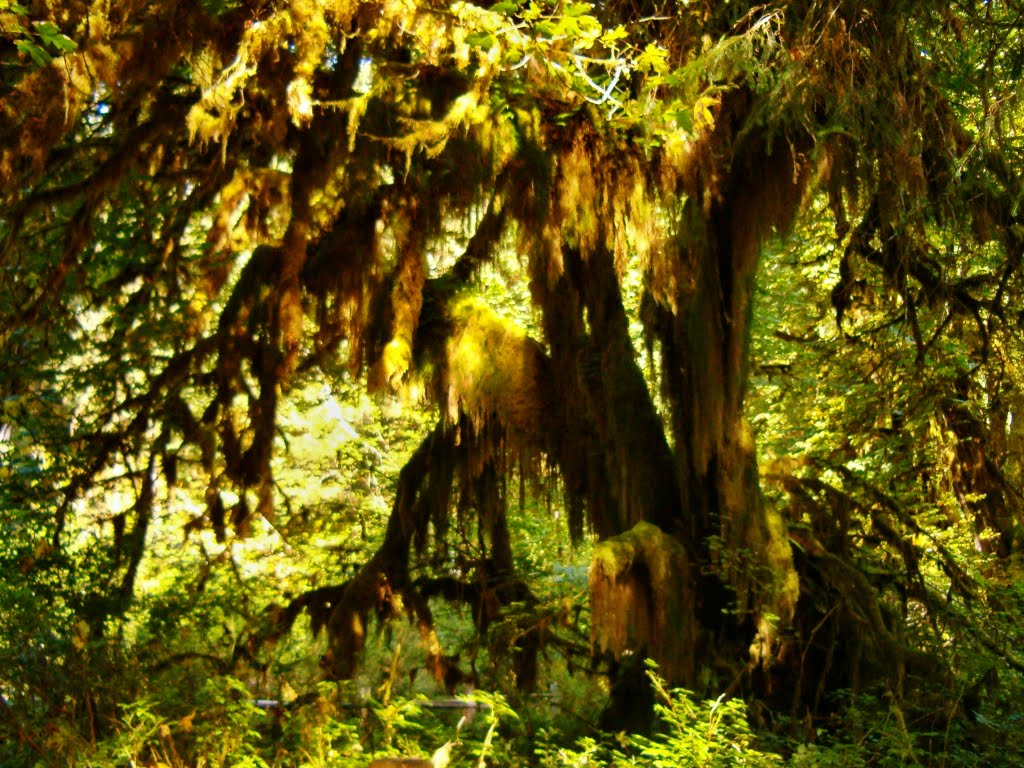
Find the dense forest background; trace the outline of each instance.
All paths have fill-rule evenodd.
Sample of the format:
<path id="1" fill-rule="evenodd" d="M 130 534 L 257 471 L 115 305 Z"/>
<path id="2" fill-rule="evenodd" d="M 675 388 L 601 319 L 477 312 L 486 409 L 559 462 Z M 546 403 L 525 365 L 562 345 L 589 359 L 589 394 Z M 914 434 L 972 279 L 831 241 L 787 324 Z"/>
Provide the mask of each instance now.
<path id="1" fill-rule="evenodd" d="M 1021 137 L 1024 6 L 1011 0 L 715 2 L 514 0 L 492 4 L 423 0 L 0 0 L 0 764 L 15 766 L 357 766 L 398 754 L 452 766 L 724 765 L 1018 766 L 1023 758 L 1024 345 L 1024 144 Z"/>

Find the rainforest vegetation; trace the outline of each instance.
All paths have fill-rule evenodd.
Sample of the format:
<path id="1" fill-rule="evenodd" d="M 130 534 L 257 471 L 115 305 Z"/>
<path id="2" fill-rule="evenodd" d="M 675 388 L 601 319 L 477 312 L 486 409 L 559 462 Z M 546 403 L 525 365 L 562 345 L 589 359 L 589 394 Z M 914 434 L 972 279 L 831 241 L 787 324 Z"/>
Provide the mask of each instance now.
<path id="1" fill-rule="evenodd" d="M 20 0 L 0 0 L 0 758 L 3 766 L 363 766 L 391 755 L 451 766 L 1014 766 L 1024 756 L 1024 256 L 1024 5 L 1018 0 L 593 0 Z"/>

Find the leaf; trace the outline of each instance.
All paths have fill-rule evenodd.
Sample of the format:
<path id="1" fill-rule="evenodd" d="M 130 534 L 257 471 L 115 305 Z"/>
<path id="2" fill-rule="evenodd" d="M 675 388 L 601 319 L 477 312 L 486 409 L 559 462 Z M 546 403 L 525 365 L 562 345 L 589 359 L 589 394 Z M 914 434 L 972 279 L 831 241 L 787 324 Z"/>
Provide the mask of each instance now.
<path id="1" fill-rule="evenodd" d="M 56 25 L 49 21 L 42 21 L 40 22 L 34 22 L 34 25 L 41 38 L 45 40 L 61 34 L 60 30 Z"/>
<path id="2" fill-rule="evenodd" d="M 584 2 L 585 3 L 570 3 L 564 13 L 565 16 L 571 18 L 578 18 L 588 13 L 592 9 L 592 5 Z"/>
<path id="3" fill-rule="evenodd" d="M 544 20 L 536 24 L 534 28 L 537 33 L 549 37 L 555 37 L 561 30 L 560 26 L 549 20 Z"/>
<path id="4" fill-rule="evenodd" d="M 692 134 L 693 130 L 693 124 L 694 120 L 693 111 L 689 109 L 681 109 L 674 114 L 674 119 L 678 127 L 687 134 Z"/>
<path id="5" fill-rule="evenodd" d="M 491 33 L 480 31 L 476 31 L 467 35 L 465 39 L 466 44 L 472 47 L 489 48 L 493 47 L 496 41 L 495 36 Z"/>
<path id="6" fill-rule="evenodd" d="M 90 628 L 89 624 L 84 620 L 79 620 L 75 627 L 75 632 L 72 638 L 72 644 L 75 649 L 80 651 L 87 644 Z"/>
<path id="7" fill-rule="evenodd" d="M 663 75 L 669 71 L 668 60 L 668 51 L 664 48 L 653 43 L 649 43 L 641 54 L 637 60 L 637 66 L 642 69 L 646 69 Z"/>
<path id="8" fill-rule="evenodd" d="M 65 53 L 73 51 L 77 48 L 77 44 L 63 33 L 56 25 L 48 21 L 34 23 L 36 31 L 43 43 Z"/>
<path id="9" fill-rule="evenodd" d="M 505 1 L 497 3 L 491 6 L 489 10 L 493 13 L 508 14 L 514 13 L 519 10 L 520 4 L 509 0 L 505 0 Z"/>
<path id="10" fill-rule="evenodd" d="M 533 21 L 539 18 L 544 10 L 535 2 L 531 2 L 522 14 L 522 18 L 526 21 Z"/>
<path id="11" fill-rule="evenodd" d="M 694 121 L 701 129 L 714 125 L 714 117 L 710 108 L 718 105 L 719 99 L 714 96 L 702 96 L 698 100 L 693 109 Z"/>
<path id="12" fill-rule="evenodd" d="M 15 44 L 19 51 L 30 56 L 35 64 L 40 67 L 46 66 L 52 59 L 49 53 L 31 41 L 25 40 L 18 40 Z"/>
<path id="13" fill-rule="evenodd" d="M 196 709 L 191 712 L 177 721 L 177 727 L 184 733 L 190 733 L 194 727 L 194 721 L 196 714 Z"/>
<path id="14" fill-rule="evenodd" d="M 588 15 L 582 15 L 576 21 L 576 25 L 580 33 L 593 39 L 596 39 L 602 29 L 601 23 L 596 17 Z"/>
<path id="15" fill-rule="evenodd" d="M 600 37 L 601 43 L 607 46 L 612 46 L 618 41 L 627 38 L 627 31 L 623 25 L 619 25 L 613 29 L 607 31 Z"/>
<path id="16" fill-rule="evenodd" d="M 67 53 L 75 51 L 78 47 L 76 42 L 65 35 L 62 34 L 50 41 L 53 46 L 62 52 Z"/>

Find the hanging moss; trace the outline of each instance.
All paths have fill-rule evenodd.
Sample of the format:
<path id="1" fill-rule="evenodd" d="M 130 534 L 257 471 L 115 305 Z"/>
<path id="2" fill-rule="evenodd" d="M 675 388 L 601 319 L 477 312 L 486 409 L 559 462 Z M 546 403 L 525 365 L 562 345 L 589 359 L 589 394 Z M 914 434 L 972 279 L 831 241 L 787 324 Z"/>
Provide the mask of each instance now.
<path id="1" fill-rule="evenodd" d="M 625 533 L 603 541 L 596 545 L 589 573 L 590 598 L 592 614 L 592 642 L 599 651 L 611 653 L 617 661 L 627 657 L 650 657 L 657 660 L 662 675 L 675 684 L 693 685 L 695 670 L 694 650 L 697 636 L 697 622 L 694 596 L 686 586 L 693 583 L 686 551 L 678 541 L 650 523 L 641 522 Z"/>
<path id="2" fill-rule="evenodd" d="M 536 452 L 544 444 L 545 418 L 548 402 L 543 385 L 547 366 L 542 348 L 512 323 L 502 318 L 482 301 L 470 295 L 455 299 L 448 311 L 451 323 L 451 331 L 445 348 L 444 399 L 449 420 L 455 422 L 464 413 L 477 428 L 482 428 L 488 419 L 495 419 L 503 428 L 507 438 L 528 451 Z"/>

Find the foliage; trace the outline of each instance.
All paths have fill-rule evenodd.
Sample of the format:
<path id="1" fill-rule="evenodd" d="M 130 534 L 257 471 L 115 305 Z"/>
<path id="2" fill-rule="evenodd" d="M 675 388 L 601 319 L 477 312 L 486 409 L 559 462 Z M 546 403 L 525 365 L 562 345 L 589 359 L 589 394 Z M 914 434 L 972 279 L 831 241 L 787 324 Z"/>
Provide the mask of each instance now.
<path id="1" fill-rule="evenodd" d="M 76 42 L 66 35 L 51 21 L 32 21 L 30 27 L 24 26 L 28 16 L 28 9 L 19 3 L 6 0 L 0 4 L 0 35 L 14 42 L 14 46 L 21 55 L 30 60 L 36 66 L 41 67 L 50 63 L 53 59 L 54 54 L 61 55 L 74 51 L 77 47 Z"/>
<path id="2" fill-rule="evenodd" d="M 691 692 L 681 689 L 670 690 L 652 668 L 649 673 L 658 696 L 657 709 L 660 721 L 657 733 L 651 737 L 621 734 L 617 743 L 600 743 L 592 738 L 582 738 L 573 749 L 542 741 L 537 752 L 541 765 L 552 768 L 559 767 L 600 765 L 661 767 L 668 766 L 758 766 L 782 765 L 785 761 L 780 755 L 757 749 L 754 732 L 748 721 L 745 704 L 741 700 L 728 698 L 723 695 L 714 700 L 701 700 Z"/>

